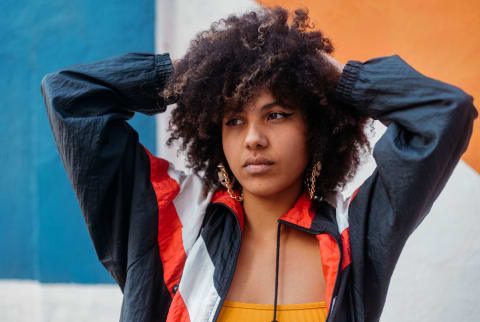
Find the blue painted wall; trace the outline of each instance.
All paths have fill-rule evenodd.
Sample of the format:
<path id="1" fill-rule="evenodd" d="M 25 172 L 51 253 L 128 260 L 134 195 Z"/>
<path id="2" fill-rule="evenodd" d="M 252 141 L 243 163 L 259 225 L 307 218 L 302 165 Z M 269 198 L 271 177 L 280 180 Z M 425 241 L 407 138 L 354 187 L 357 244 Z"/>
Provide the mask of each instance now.
<path id="1" fill-rule="evenodd" d="M 0 132 L 0 279 L 33 279 L 46 282 L 112 283 L 113 279 L 98 261 L 72 189 L 66 175 L 53 139 L 40 90 L 41 79 L 46 74 L 68 65 L 96 60 L 126 52 L 154 52 L 154 0 L 119 1 L 71 0 L 2 1 L 0 8 L 3 14 L 0 20 L 0 77 L 1 81 L 0 92 L 1 103 Z M 141 142 L 151 151 L 155 151 L 155 124 L 153 118 L 138 114 L 130 122 L 139 133 Z"/>

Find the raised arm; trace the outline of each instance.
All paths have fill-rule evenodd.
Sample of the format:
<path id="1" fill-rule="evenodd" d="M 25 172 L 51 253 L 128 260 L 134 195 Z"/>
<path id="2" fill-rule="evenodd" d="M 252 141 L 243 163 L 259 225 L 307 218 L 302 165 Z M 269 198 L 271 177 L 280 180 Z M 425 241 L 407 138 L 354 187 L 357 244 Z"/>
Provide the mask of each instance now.
<path id="1" fill-rule="evenodd" d="M 361 186 L 349 205 L 349 217 L 353 275 L 356 294 L 364 301 L 365 312 L 355 312 L 369 321 L 378 321 L 385 299 L 391 275 L 406 240 L 430 210 L 434 201 L 440 193 L 468 144 L 472 131 L 473 121 L 477 114 L 472 102 L 473 98 L 456 87 L 421 75 L 397 55 L 369 60 L 364 63 L 352 60 L 345 66 L 337 87 L 337 99 L 359 113 L 381 121 L 389 127 L 374 147 L 373 154 L 377 164 L 376 170 Z"/>
<path id="2" fill-rule="evenodd" d="M 134 53 L 122 55 L 96 62 L 72 66 L 45 76 L 41 86 L 50 123 L 59 152 L 69 178 L 73 186 L 99 259 L 110 272 L 123 291 L 129 277 L 137 284 L 149 268 L 156 280 L 145 281 L 143 306 L 156 305 L 162 313 L 158 292 L 163 289 L 167 298 L 171 298 L 173 286 L 177 284 L 180 276 L 175 275 L 177 265 L 183 262 L 200 228 L 204 209 L 210 196 L 203 193 L 203 184 L 198 176 L 176 171 L 168 161 L 155 157 L 139 143 L 137 133 L 126 121 L 138 112 L 150 115 L 165 111 L 166 105 L 160 94 L 172 70 L 172 65 L 168 54 L 159 55 Z M 131 272 L 133 266 L 140 266 L 135 274 Z M 147 303 L 149 299 L 156 303 Z"/>
<path id="3" fill-rule="evenodd" d="M 129 240 L 130 215 L 136 213 L 135 221 L 138 227 L 151 227 L 156 221 L 157 216 L 154 206 L 155 195 L 149 184 L 149 163 L 147 153 L 138 141 L 138 133 L 125 121 L 132 118 L 135 112 L 141 112 L 150 115 L 165 111 L 166 105 L 159 92 L 172 70 L 169 55 L 133 54 L 126 54 L 97 62 L 72 66 L 47 75 L 43 78 L 41 87 L 50 123 L 59 152 L 68 176 L 73 186 L 99 259 L 123 289 L 125 282 L 127 264 L 154 246 L 156 236 L 150 231 L 144 231 L 143 240 Z M 135 195 L 143 194 L 147 205 L 132 204 Z M 129 243 L 137 245 L 127 253 Z"/>

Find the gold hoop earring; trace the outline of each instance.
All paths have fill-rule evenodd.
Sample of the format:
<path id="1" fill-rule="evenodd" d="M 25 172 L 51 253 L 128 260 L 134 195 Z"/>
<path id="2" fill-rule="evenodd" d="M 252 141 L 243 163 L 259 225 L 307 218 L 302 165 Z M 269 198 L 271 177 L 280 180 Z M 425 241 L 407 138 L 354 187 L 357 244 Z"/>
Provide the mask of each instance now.
<path id="1" fill-rule="evenodd" d="M 319 175 L 321 171 L 322 165 L 320 161 L 317 161 L 313 167 L 311 173 L 310 177 L 307 182 L 307 185 L 310 199 L 316 199 L 314 200 L 320 199 L 321 201 L 322 197 L 315 196 L 315 186 L 316 180 Z"/>
<path id="2" fill-rule="evenodd" d="M 221 185 L 228 189 L 227 190 L 227 191 L 231 198 L 241 202 L 242 200 L 243 202 L 243 190 L 240 196 L 235 195 L 232 188 L 235 181 L 235 177 L 231 182 L 226 169 L 222 162 L 216 167 L 219 168 L 218 175 Z"/>

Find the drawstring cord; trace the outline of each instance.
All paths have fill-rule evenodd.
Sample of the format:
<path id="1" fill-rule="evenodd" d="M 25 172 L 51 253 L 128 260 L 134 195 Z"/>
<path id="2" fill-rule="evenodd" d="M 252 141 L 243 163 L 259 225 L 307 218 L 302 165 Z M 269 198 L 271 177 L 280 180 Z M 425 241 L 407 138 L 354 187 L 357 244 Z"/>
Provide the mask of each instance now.
<path id="1" fill-rule="evenodd" d="M 277 229 L 277 238 L 276 255 L 276 259 L 275 280 L 275 290 L 274 305 L 273 318 L 272 322 L 279 322 L 276 320 L 277 304 L 278 286 L 279 260 L 280 240 L 280 234 L 281 224 L 279 221 Z"/>

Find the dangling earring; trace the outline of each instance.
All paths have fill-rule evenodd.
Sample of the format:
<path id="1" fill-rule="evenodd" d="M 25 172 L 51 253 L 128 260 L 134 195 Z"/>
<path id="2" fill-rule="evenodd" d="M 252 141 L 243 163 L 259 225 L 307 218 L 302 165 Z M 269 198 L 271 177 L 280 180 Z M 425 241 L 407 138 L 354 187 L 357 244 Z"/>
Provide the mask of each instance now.
<path id="1" fill-rule="evenodd" d="M 223 186 L 227 188 L 227 192 L 229 193 L 230 197 L 238 201 L 243 201 L 243 190 L 240 196 L 235 195 L 232 188 L 235 181 L 235 177 L 230 183 L 230 179 L 229 177 L 225 167 L 221 162 L 217 167 L 219 168 L 218 175 L 220 182 Z"/>
<path id="2" fill-rule="evenodd" d="M 310 178 L 307 181 L 307 185 L 310 199 L 320 200 L 324 198 L 320 197 L 319 197 L 315 195 L 315 187 L 316 179 L 319 175 L 322 167 L 321 161 L 317 161 L 313 167 L 312 170 Z"/>

